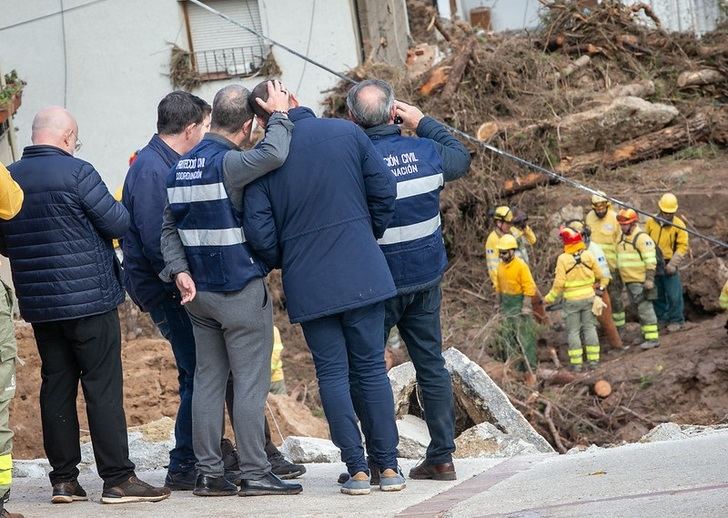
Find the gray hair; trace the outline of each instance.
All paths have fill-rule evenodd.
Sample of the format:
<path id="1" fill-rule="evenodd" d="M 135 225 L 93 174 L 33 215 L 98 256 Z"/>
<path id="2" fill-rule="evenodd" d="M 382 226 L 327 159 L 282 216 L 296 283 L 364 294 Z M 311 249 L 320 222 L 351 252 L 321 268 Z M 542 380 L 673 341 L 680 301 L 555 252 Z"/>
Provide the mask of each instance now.
<path id="1" fill-rule="evenodd" d="M 253 114 L 248 101 L 250 95 L 250 91 L 238 84 L 233 84 L 225 87 L 218 91 L 214 98 L 213 103 L 211 123 L 211 129 L 219 131 L 221 130 L 228 133 L 234 133 L 240 130 L 245 123 L 253 118 Z"/>
<path id="2" fill-rule="evenodd" d="M 394 92 L 390 84 L 385 81 L 377 79 L 363 81 L 351 88 L 347 95 L 347 106 L 354 121 L 364 128 L 368 128 L 388 123 L 391 111 L 394 104 Z"/>

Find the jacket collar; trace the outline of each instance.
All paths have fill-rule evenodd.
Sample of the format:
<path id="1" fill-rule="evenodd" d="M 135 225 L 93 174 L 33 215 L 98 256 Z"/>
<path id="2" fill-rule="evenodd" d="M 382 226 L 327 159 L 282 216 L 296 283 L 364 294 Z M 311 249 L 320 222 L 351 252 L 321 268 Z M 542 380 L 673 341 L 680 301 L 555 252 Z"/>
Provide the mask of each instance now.
<path id="1" fill-rule="evenodd" d="M 393 135 L 401 135 L 401 129 L 398 125 L 394 124 L 381 124 L 373 127 L 364 129 L 365 133 L 371 138 L 379 138 L 388 136 Z"/>
<path id="2" fill-rule="evenodd" d="M 170 166 L 179 160 L 180 156 L 177 152 L 164 142 L 162 138 L 158 134 L 154 134 L 148 145 L 150 149 L 154 150 L 161 157 L 164 162 Z"/>
<path id="3" fill-rule="evenodd" d="M 294 108 L 287 113 L 290 121 L 294 123 L 299 120 L 309 118 L 316 118 L 316 116 L 310 108 L 301 106 L 300 107 Z"/>
<path id="4" fill-rule="evenodd" d="M 55 155 L 68 156 L 72 156 L 71 154 L 55 146 L 47 145 L 32 145 L 24 148 L 23 154 L 22 158 L 26 158 L 42 156 L 51 156 Z"/>
<path id="5" fill-rule="evenodd" d="M 209 141 L 217 143 L 226 147 L 231 150 L 237 150 L 240 148 L 228 139 L 216 133 L 208 132 L 203 136 L 203 141 Z"/>

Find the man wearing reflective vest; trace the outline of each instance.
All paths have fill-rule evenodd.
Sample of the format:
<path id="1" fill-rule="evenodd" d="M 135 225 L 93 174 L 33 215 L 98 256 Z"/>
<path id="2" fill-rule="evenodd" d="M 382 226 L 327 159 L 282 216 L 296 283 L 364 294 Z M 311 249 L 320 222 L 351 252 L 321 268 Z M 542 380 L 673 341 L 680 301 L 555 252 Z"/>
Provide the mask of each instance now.
<path id="1" fill-rule="evenodd" d="M 441 230 L 439 195 L 445 183 L 466 175 L 470 165 L 470 155 L 465 146 L 452 136 L 444 126 L 431 117 L 425 117 L 419 109 L 395 100 L 391 86 L 382 80 L 366 80 L 353 87 L 348 93 L 347 102 L 351 119 L 364 128 L 397 182 L 397 197 L 394 216 L 387 230 L 378 242 L 385 255 L 397 289 L 397 295 L 385 302 L 385 323 L 382 341 L 386 340 L 392 327 L 396 325 L 415 367 L 418 384 L 422 391 L 425 418 L 431 438 L 424 461 L 410 471 L 409 476 L 414 479 L 454 480 L 456 475 L 452 460 L 454 449 L 454 412 L 451 380 L 444 363 L 440 321 L 441 290 L 440 283 L 447 264 L 447 257 Z M 394 123 L 397 117 L 401 118 L 403 127 L 416 132 L 417 137 L 402 137 L 400 126 Z"/>
<path id="2" fill-rule="evenodd" d="M 670 221 L 668 223 L 652 218 L 648 218 L 645 229 L 661 252 L 664 259 L 664 269 L 658 268 L 655 279 L 657 290 L 657 298 L 654 302 L 654 309 L 659 323 L 666 324 L 669 332 L 679 331 L 684 326 L 684 309 L 683 292 L 679 269 L 688 254 L 688 236 L 685 223 L 676 213 L 678 209 L 678 201 L 675 195 L 671 193 L 665 193 L 660 199 L 658 203 L 659 212 L 657 216 L 662 220 Z"/>
<path id="3" fill-rule="evenodd" d="M 563 295 L 570 365 L 573 371 L 582 371 L 584 351 L 590 368 L 598 364 L 600 356 L 600 347 L 596 330 L 595 314 L 599 313 L 603 303 L 600 297 L 606 285 L 602 282 L 602 273 L 597 261 L 586 248 L 580 233 L 569 227 L 561 227 L 559 234 L 564 245 L 564 252 L 558 257 L 552 288 L 543 300 L 548 303 L 552 303 L 559 297 Z M 597 282 L 599 287 L 593 288 Z"/>
<path id="4" fill-rule="evenodd" d="M 636 303 L 644 341 L 639 348 L 649 349 L 660 346 L 657 319 L 652 302 L 656 297 L 655 279 L 656 265 L 656 252 L 654 242 L 647 233 L 640 229 L 638 223 L 638 214 L 632 209 L 621 209 L 617 216 L 622 232 L 622 236 L 617 247 L 617 261 L 619 273 L 628 293 L 632 304 Z"/>
<path id="5" fill-rule="evenodd" d="M 188 153 L 182 156 L 167 178 L 167 197 L 161 241 L 165 268 L 159 276 L 164 280 L 174 279 L 192 320 L 196 346 L 196 364 L 192 405 L 192 429 L 198 476 L 193 493 L 200 496 L 291 494 L 301 492 L 301 485 L 285 483 L 273 474 L 264 450 L 264 407 L 270 383 L 270 367 L 273 339 L 272 306 L 264 281 L 267 270 L 247 245 L 242 230 L 242 195 L 247 184 L 280 166 L 288 155 L 292 125 L 287 116 L 288 94 L 277 81 L 267 84 L 272 95 L 263 107 L 271 115 L 263 142 L 253 150 L 241 151 L 240 146 L 249 141 L 253 119 L 248 90 L 239 85 L 230 85 L 220 90 L 214 98 L 210 133 Z M 232 376 L 235 394 L 233 420 L 242 476 L 241 489 L 225 479 L 221 445 L 225 391 L 229 372 Z"/>
<path id="6" fill-rule="evenodd" d="M 618 330 L 622 329 L 625 324 L 625 314 L 622 293 L 624 287 L 620 276 L 617 272 L 617 260 L 616 249 L 622 233 L 616 218 L 617 214 L 603 193 L 593 194 L 591 201 L 592 210 L 588 212 L 585 218 L 585 223 L 591 230 L 591 240 L 601 247 L 607 260 L 611 275 L 611 280 L 607 288 L 611 304 L 613 320 Z"/>

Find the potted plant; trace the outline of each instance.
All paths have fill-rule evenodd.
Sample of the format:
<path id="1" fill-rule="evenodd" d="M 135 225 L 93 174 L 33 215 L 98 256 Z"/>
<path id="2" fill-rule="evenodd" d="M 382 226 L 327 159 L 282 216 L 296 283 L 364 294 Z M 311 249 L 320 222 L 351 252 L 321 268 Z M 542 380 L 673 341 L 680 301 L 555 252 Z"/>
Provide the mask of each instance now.
<path id="1" fill-rule="evenodd" d="M 22 91 L 26 83 L 19 78 L 16 71 L 12 70 L 11 72 L 5 75 L 5 86 L 0 87 L 0 124 L 4 122 L 10 117 L 16 113 L 22 102 Z"/>

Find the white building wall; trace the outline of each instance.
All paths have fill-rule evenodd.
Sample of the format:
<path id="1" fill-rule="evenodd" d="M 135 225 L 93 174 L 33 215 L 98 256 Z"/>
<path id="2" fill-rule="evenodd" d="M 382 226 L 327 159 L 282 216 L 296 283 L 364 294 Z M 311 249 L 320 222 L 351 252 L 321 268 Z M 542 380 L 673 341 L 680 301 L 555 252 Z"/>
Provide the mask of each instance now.
<path id="1" fill-rule="evenodd" d="M 39 109 L 48 105 L 65 105 L 77 118 L 83 147 L 77 155 L 95 165 L 111 190 L 122 183 L 131 153 L 145 145 L 155 130 L 157 103 L 172 87 L 169 77 L 170 42 L 187 49 L 188 40 L 181 6 L 177 0 L 108 0 L 65 13 L 65 59 L 62 17 L 58 15 L 0 31 L 0 70 L 9 71 L 14 68 L 28 84 L 23 94 L 23 103 L 15 118 L 19 148 L 29 145 L 32 118 Z M 359 42 L 351 0 L 318 0 L 311 25 L 312 0 L 259 0 L 264 34 L 305 54 L 311 28 L 310 56 L 335 70 L 344 71 L 359 64 Z M 332 87 L 337 81 L 334 76 L 309 64 L 305 68 L 302 60 L 276 48 L 273 53 L 282 71 L 282 80 L 294 90 L 300 82 L 299 95 L 301 102 L 320 112 L 319 104 L 325 96 L 321 91 Z M 61 0 L 0 0 L 0 28 L 59 11 Z M 252 86 L 261 81 L 259 77 L 205 83 L 194 93 L 211 102 L 215 92 L 230 81 Z M 89 0 L 62 0 L 66 10 L 84 4 Z"/>
<path id="2" fill-rule="evenodd" d="M 463 19 L 469 20 L 469 14 L 472 9 L 478 7 L 487 7 L 491 9 L 491 24 L 494 31 L 520 30 L 526 28 L 532 28 L 537 26 L 539 22 L 539 10 L 541 6 L 538 0 L 458 0 L 458 10 Z"/>

